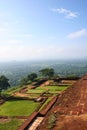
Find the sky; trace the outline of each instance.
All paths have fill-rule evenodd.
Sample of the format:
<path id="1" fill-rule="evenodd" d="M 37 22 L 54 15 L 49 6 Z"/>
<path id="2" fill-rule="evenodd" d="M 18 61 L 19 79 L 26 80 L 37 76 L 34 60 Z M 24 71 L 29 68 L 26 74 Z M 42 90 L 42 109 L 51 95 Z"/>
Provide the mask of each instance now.
<path id="1" fill-rule="evenodd" d="M 70 59 L 68 58 L 75 59 L 87 57 L 87 13 L 87 0 L 0 0 L 0 61 L 4 61 L 17 60 L 17 61 L 24 60 L 30 60 L 61 59 Z"/>

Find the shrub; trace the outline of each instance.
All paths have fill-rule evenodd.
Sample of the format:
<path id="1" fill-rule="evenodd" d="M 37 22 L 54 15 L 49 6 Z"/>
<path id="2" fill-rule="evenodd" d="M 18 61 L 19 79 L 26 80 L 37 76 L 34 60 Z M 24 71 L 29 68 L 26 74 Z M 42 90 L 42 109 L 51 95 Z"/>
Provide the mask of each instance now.
<path id="1" fill-rule="evenodd" d="M 53 129 L 54 125 L 55 127 L 56 121 L 56 117 L 54 113 L 53 113 L 49 116 L 48 123 L 48 129 Z"/>

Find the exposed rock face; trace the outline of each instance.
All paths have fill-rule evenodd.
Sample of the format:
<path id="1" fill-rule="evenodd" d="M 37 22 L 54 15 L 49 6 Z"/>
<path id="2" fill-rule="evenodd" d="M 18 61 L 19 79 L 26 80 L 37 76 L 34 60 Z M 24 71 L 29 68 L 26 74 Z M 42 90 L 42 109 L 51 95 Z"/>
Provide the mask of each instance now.
<path id="1" fill-rule="evenodd" d="M 42 123 L 39 127 L 38 130 L 42 129 L 43 130 L 48 130 L 49 128 L 49 122 L 50 118 L 49 118 L 52 113 L 54 113 L 56 118 L 55 125 L 52 129 L 55 130 L 87 130 L 87 75 L 84 76 L 79 80 L 75 83 L 69 88 L 60 95 L 56 103 L 53 107 L 51 111 L 48 114 Z"/>

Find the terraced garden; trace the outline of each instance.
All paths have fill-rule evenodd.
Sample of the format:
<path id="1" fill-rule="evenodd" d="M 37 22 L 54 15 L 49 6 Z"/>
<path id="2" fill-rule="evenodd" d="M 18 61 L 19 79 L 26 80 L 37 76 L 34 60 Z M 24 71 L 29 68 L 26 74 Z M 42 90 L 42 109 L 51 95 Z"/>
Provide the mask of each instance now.
<path id="1" fill-rule="evenodd" d="M 38 87 L 35 89 L 28 89 L 27 93 L 32 94 L 30 93 L 35 93 L 40 94 L 44 92 L 47 92 L 55 94 L 56 93 L 60 93 L 60 92 L 65 90 L 66 88 L 67 90 L 67 86 L 52 86 L 48 85 L 50 86 Z"/>
<path id="2" fill-rule="evenodd" d="M 62 85 L 64 86 L 52 85 L 52 87 L 49 83 L 49 85 L 43 85 L 33 88 L 29 85 L 28 85 L 24 88 L 25 87 L 20 88 L 20 87 L 15 88 L 11 88 L 6 91 L 2 93 L 3 95 L 8 97 L 11 96 L 11 100 L 9 97 L 8 101 L 7 101 L 1 105 L 0 106 L 0 129 L 3 130 L 9 129 L 10 130 L 17 130 L 20 125 L 37 109 L 39 113 L 50 101 L 51 101 L 52 97 L 59 94 L 63 91 L 68 87 L 70 86 L 66 86 Z M 44 100 L 39 101 L 38 99 L 40 99 L 40 98 Z M 47 100 L 44 102 L 43 102 L 46 97 Z M 26 97 L 28 99 L 22 99 Z"/>

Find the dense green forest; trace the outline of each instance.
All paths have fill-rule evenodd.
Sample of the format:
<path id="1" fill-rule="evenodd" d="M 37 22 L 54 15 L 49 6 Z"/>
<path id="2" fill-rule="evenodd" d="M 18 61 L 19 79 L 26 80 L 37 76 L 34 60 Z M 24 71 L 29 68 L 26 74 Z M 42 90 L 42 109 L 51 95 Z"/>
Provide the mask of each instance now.
<path id="1" fill-rule="evenodd" d="M 4 75 L 8 78 L 11 85 L 11 86 L 15 86 L 20 84 L 21 79 L 22 79 L 28 75 L 32 73 L 36 73 L 38 76 L 39 70 L 41 70 L 47 68 L 53 68 L 56 74 L 57 75 L 63 77 L 65 77 L 71 75 L 81 76 L 87 73 L 87 60 L 74 60 L 70 61 L 72 60 L 62 61 L 64 60 L 60 61 L 56 60 L 54 61 L 34 61 L 28 62 L 30 61 L 22 62 L 8 62 L 0 63 L 0 76 L 3 75 Z"/>

